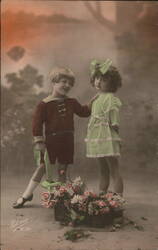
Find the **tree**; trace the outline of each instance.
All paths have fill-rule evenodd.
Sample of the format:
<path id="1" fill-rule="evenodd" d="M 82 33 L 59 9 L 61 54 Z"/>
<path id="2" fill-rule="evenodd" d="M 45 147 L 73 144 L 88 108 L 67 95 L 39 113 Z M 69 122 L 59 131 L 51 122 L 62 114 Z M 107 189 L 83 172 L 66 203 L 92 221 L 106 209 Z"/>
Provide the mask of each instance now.
<path id="1" fill-rule="evenodd" d="M 33 111 L 35 105 L 38 101 L 44 95 L 42 91 L 43 81 L 43 76 L 38 73 L 38 70 L 30 65 L 27 65 L 21 70 L 17 73 L 14 72 L 6 74 L 6 78 L 8 83 L 10 83 L 10 88 L 2 87 L 2 144 L 3 166 L 6 167 L 13 165 L 12 168 L 17 168 L 22 166 L 31 164 L 33 159 L 31 156 L 32 152 L 32 146 L 31 123 L 31 119 Z M 37 86 L 41 93 L 37 95 L 36 90 Z M 21 169 L 23 170 L 23 166 Z"/>
<path id="2" fill-rule="evenodd" d="M 92 3 L 88 1 L 84 1 L 84 4 L 89 11 L 92 15 L 102 26 L 107 28 L 111 30 L 114 34 L 117 48 L 118 63 L 122 69 L 125 74 L 135 75 L 135 71 L 137 71 L 138 64 L 134 62 L 136 62 L 139 58 L 139 62 L 142 58 L 142 64 L 145 57 L 141 58 L 143 53 L 149 55 L 151 49 L 153 45 L 153 39 L 157 44 L 158 40 L 157 30 L 158 14 L 158 4 L 155 0 L 151 3 L 143 1 L 115 1 L 116 11 L 116 21 L 111 21 L 106 18 L 102 10 L 102 3 L 99 1 Z M 150 57 L 146 56 L 146 61 Z M 148 43 L 148 47 L 144 44 Z"/>

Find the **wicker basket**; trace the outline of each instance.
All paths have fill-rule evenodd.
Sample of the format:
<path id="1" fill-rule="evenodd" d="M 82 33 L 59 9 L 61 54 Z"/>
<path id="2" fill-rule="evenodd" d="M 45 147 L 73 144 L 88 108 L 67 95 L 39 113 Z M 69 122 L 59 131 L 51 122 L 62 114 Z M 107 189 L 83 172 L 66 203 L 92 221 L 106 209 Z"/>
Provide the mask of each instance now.
<path id="1" fill-rule="evenodd" d="M 123 217 L 123 209 L 111 209 L 111 216 L 114 218 Z"/>
<path id="2" fill-rule="evenodd" d="M 88 215 L 86 219 L 86 224 L 91 227 L 102 228 L 106 226 L 107 225 L 113 224 L 112 223 L 112 218 L 111 213 L 106 213 L 108 214 L 100 215 Z"/>

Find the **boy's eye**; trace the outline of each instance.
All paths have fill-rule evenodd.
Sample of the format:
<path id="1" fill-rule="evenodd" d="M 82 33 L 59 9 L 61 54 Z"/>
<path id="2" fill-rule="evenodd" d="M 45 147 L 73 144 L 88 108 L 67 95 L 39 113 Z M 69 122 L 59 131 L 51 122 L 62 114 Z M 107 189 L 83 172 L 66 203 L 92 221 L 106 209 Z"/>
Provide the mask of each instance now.
<path id="1" fill-rule="evenodd" d="M 64 84 L 69 84 L 69 82 L 68 81 L 63 79 L 63 80 L 60 81 Z"/>
<path id="2" fill-rule="evenodd" d="M 68 84 L 69 86 L 73 86 L 73 85 L 70 81 L 64 80 L 60 81 L 64 84 Z"/>
<path id="3" fill-rule="evenodd" d="M 67 81 L 65 80 L 61 80 L 62 83 L 67 83 Z"/>

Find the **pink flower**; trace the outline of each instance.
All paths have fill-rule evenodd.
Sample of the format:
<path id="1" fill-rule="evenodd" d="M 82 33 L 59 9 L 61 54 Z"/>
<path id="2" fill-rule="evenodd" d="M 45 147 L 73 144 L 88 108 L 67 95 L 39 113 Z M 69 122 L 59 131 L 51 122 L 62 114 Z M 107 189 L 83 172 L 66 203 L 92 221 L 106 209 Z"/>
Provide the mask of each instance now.
<path id="1" fill-rule="evenodd" d="M 113 197 L 113 193 L 107 193 L 106 196 L 108 199 Z"/>
<path id="2" fill-rule="evenodd" d="M 50 195 L 48 192 L 43 192 L 42 195 L 44 198 L 44 199 L 48 199 Z"/>
<path id="3" fill-rule="evenodd" d="M 55 200 L 51 200 L 53 201 L 49 201 L 48 204 L 49 207 L 54 207 L 55 203 L 56 204 Z"/>
<path id="4" fill-rule="evenodd" d="M 97 194 L 94 193 L 90 191 L 85 191 L 84 194 L 86 197 L 90 196 L 95 198 L 96 196 L 97 198 Z"/>
<path id="5" fill-rule="evenodd" d="M 68 188 L 72 188 L 72 184 L 70 183 L 68 183 L 67 186 Z"/>
<path id="6" fill-rule="evenodd" d="M 46 201 L 42 203 L 43 206 L 47 208 L 49 208 L 49 202 Z"/>
<path id="7" fill-rule="evenodd" d="M 112 207 L 118 207 L 118 203 L 116 201 L 112 200 L 110 201 L 109 202 Z"/>
<path id="8" fill-rule="evenodd" d="M 74 192 L 76 192 L 80 190 L 80 187 L 76 186 L 74 187 L 73 188 Z"/>
<path id="9" fill-rule="evenodd" d="M 60 187 L 59 191 L 62 193 L 66 192 L 67 191 L 65 187 Z"/>
<path id="10" fill-rule="evenodd" d="M 101 207 L 103 207 L 107 204 L 103 201 L 98 201 L 98 205 Z"/>

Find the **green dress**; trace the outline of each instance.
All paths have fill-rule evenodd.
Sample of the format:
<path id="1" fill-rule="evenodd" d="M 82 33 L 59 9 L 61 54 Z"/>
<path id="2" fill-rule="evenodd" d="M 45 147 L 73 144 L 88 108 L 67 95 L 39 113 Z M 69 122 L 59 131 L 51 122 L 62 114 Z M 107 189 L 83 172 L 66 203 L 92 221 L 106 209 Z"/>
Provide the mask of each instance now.
<path id="1" fill-rule="evenodd" d="M 85 140 L 87 145 L 87 157 L 97 157 L 116 156 L 120 156 L 120 142 L 121 140 L 118 132 L 112 127 L 115 126 L 119 126 L 120 121 L 119 116 L 119 110 L 121 106 L 122 105 L 120 100 L 111 93 L 101 93 L 97 99 L 93 102 L 92 107 L 91 117 L 89 121 L 88 126 L 87 135 Z"/>

